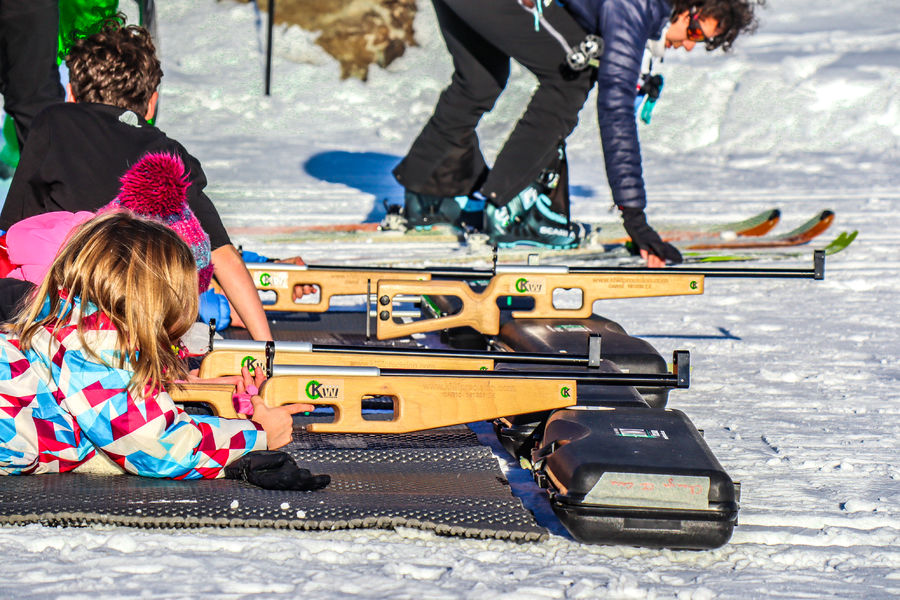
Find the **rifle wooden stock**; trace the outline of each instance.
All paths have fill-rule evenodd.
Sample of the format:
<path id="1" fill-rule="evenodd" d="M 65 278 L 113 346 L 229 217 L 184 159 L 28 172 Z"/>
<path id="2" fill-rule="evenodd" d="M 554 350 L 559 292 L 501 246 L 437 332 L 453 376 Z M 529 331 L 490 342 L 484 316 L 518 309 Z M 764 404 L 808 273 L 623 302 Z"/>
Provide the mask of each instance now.
<path id="1" fill-rule="evenodd" d="M 271 378 L 265 382 L 260 392 L 267 405 L 272 406 L 294 403 L 308 403 L 334 407 L 335 419 L 330 423 L 313 423 L 306 426 L 308 432 L 367 433 L 401 433 L 461 424 L 500 417 L 565 407 L 576 403 L 577 383 L 573 379 L 543 380 L 451 377 L 355 376 L 319 377 L 284 375 Z M 394 415 L 392 420 L 365 420 L 362 415 L 362 402 L 366 397 L 387 396 L 394 398 Z"/>
<path id="2" fill-rule="evenodd" d="M 236 388 L 232 385 L 211 383 L 184 383 L 176 385 L 172 385 L 168 391 L 174 402 L 184 404 L 194 403 L 207 405 L 216 416 L 224 418 L 238 418 L 232 398 Z"/>
<path id="3" fill-rule="evenodd" d="M 263 291 L 273 291 L 276 295 L 276 302 L 263 304 L 266 310 L 306 312 L 324 312 L 328 310 L 332 296 L 365 294 L 370 281 L 373 290 L 377 281 L 386 276 L 383 271 L 350 270 L 306 269 L 302 266 L 277 263 L 248 263 L 247 266 L 257 289 Z M 292 294 L 296 285 L 318 285 L 320 292 L 319 302 L 295 302 Z M 392 279 L 415 281 L 426 281 L 432 277 L 426 272 L 397 272 L 389 274 Z"/>
<path id="4" fill-rule="evenodd" d="M 465 281 L 437 280 L 411 282 L 394 279 L 377 281 L 378 314 L 376 334 L 379 339 L 387 339 L 453 327 L 469 326 L 484 334 L 495 335 L 499 332 L 500 314 L 496 299 L 507 296 L 524 296 L 534 299 L 534 308 L 529 311 L 513 311 L 512 318 L 548 318 L 552 317 L 585 318 L 591 315 L 593 301 L 603 299 L 647 297 L 702 294 L 704 286 L 703 274 L 649 273 L 617 274 L 537 273 L 531 274 L 503 273 L 494 276 L 483 292 L 475 292 Z M 461 300 L 462 306 L 458 312 L 452 315 L 403 323 L 395 322 L 392 315 L 393 298 L 397 295 L 453 295 Z M 582 305 L 575 309 L 557 308 L 553 305 L 553 291 L 557 289 L 579 289 L 582 293 Z"/>
<path id="5" fill-rule="evenodd" d="M 495 361 L 485 358 L 407 356 L 373 352 L 369 354 L 329 352 L 301 352 L 276 350 L 274 354 L 274 365 L 370 366 L 379 368 L 453 370 L 493 370 Z M 199 378 L 209 378 L 240 374 L 242 366 L 255 363 L 264 367 L 266 363 L 265 351 L 215 350 L 204 357 L 199 370 Z"/>
<path id="6" fill-rule="evenodd" d="M 328 376 L 320 377 L 284 375 L 271 378 L 263 384 L 260 394 L 269 407 L 298 403 L 334 407 L 335 419 L 330 423 L 313 423 L 306 426 L 309 432 L 371 433 L 403 433 L 570 406 L 577 402 L 577 382 L 573 380 L 540 380 L 497 378 L 372 376 Z M 221 384 L 193 383 L 175 387 L 169 392 L 175 402 L 203 404 L 209 407 L 215 415 L 224 418 L 237 418 L 232 399 L 235 386 Z M 394 418 L 390 420 L 365 420 L 362 415 L 362 400 L 374 396 L 390 396 L 394 402 Z"/>

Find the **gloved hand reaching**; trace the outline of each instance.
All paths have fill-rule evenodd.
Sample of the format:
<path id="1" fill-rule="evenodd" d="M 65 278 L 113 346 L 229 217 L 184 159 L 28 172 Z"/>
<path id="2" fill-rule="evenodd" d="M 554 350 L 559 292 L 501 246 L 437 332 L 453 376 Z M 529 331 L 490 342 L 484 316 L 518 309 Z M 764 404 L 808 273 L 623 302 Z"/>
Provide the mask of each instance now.
<path id="1" fill-rule="evenodd" d="M 331 478 L 328 474 L 312 475 L 308 469 L 300 468 L 289 454 L 282 451 L 263 450 L 265 451 L 252 451 L 225 468 L 224 473 L 226 479 L 242 480 L 264 489 L 279 490 L 311 491 L 322 489 L 330 483 Z"/>
<path id="2" fill-rule="evenodd" d="M 643 209 L 626 207 L 621 209 L 625 229 L 632 240 L 643 256 L 647 253 L 651 254 L 669 264 L 677 264 L 683 262 L 683 257 L 675 246 L 662 240 L 658 233 L 648 224 Z M 645 256 L 648 260 L 648 265 L 652 262 L 651 258 Z"/>

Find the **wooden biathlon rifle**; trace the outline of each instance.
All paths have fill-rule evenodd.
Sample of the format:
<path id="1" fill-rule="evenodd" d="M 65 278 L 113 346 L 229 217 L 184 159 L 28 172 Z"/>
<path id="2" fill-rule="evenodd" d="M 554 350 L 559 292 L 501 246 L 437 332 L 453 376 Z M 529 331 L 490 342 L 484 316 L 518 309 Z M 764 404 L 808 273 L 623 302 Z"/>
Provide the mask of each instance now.
<path id="1" fill-rule="evenodd" d="M 361 366 L 383 368 L 412 368 L 442 370 L 493 370 L 496 362 L 594 367 L 600 366 L 600 335 L 593 335 L 589 337 L 588 355 L 525 353 L 510 353 L 466 350 L 317 344 L 305 342 L 210 339 L 210 353 L 204 357 L 199 370 L 199 378 L 210 378 L 239 374 L 242 367 L 254 368 L 263 367 L 270 376 L 275 365 Z"/>
<path id="2" fill-rule="evenodd" d="M 570 267 L 562 265 L 496 265 L 490 270 L 461 268 L 429 269 L 295 265 L 271 263 L 247 263 L 258 289 L 276 292 L 276 300 L 265 307 L 271 310 L 322 312 L 329 308 L 331 296 L 365 294 L 371 303 L 373 285 L 377 301 L 376 334 L 379 339 L 388 339 L 452 327 L 470 326 L 482 333 L 494 335 L 499 332 L 500 310 L 496 300 L 506 297 L 530 297 L 534 304 L 532 310 L 512 311 L 511 318 L 583 318 L 591 316 L 593 301 L 603 299 L 703 294 L 705 277 L 824 279 L 825 253 L 815 250 L 813 269 L 755 268 L 712 268 Z M 454 296 L 463 304 L 455 314 L 404 322 L 400 321 L 394 307 L 395 301 L 408 300 L 412 296 Z M 321 298 L 315 303 L 294 302 L 292 294 L 295 285 L 318 284 Z M 577 290 L 580 294 L 580 305 L 574 308 L 558 307 L 552 297 L 556 290 Z M 487 280 L 487 286 L 480 292 L 473 290 L 469 282 Z"/>
<path id="3" fill-rule="evenodd" d="M 578 405 L 578 383 L 679 388 L 689 388 L 690 359 L 687 350 L 673 353 L 673 372 L 662 374 L 634 374 L 587 371 L 441 371 L 422 369 L 380 369 L 373 367 L 338 367 L 275 365 L 271 376 L 260 389 L 260 394 L 267 406 L 301 403 L 333 407 L 335 416 L 331 423 L 310 423 L 304 427 L 310 432 L 351 433 L 403 433 Z M 209 384 L 182 384 L 169 390 L 175 402 L 206 404 L 218 417 L 237 418 L 232 399 L 234 386 Z M 393 402 L 393 417 L 389 420 L 374 420 L 363 417 L 363 401 L 374 397 L 390 397 Z"/>

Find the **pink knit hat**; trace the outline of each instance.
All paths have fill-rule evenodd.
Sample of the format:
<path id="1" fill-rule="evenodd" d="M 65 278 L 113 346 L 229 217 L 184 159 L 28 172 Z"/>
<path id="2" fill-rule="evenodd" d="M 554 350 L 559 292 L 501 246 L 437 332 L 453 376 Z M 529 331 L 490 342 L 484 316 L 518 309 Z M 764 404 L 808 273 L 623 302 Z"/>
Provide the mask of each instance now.
<path id="1" fill-rule="evenodd" d="M 97 212 L 102 212 L 120 207 L 128 209 L 139 215 L 157 220 L 173 229 L 190 248 L 197 264 L 200 293 L 209 288 L 213 272 L 210 239 L 187 204 L 187 191 L 190 185 L 183 162 L 177 155 L 164 153 L 147 153 L 120 178 L 121 186 L 118 197 Z"/>

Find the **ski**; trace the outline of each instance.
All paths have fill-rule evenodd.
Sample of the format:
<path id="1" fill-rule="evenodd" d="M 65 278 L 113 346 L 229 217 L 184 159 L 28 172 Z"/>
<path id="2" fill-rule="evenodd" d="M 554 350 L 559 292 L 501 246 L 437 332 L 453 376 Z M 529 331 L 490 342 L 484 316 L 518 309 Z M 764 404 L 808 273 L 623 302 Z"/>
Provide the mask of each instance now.
<path id="1" fill-rule="evenodd" d="M 401 215 L 390 213 L 380 222 L 352 223 L 313 225 L 251 226 L 228 228 L 231 235 L 254 236 L 264 236 L 268 239 L 286 243 L 311 242 L 364 242 L 385 242 L 389 243 L 404 242 L 422 243 L 433 242 L 464 242 L 468 244 L 487 244 L 487 237 L 477 232 L 464 230 L 451 224 L 439 224 L 424 228 L 409 228 Z M 672 225 L 659 227 L 660 236 L 670 242 L 698 239 L 730 239 L 765 235 L 779 223 L 781 214 L 779 209 L 771 208 L 743 220 L 713 224 L 694 228 Z M 584 245 L 624 243 L 627 239 L 620 223 L 586 223 L 585 227 L 589 232 L 584 241 Z"/>
<path id="2" fill-rule="evenodd" d="M 699 239 L 733 239 L 739 237 L 759 237 L 767 234 L 780 222 L 781 211 L 776 208 L 769 209 L 741 221 L 713 225 L 705 228 L 689 229 L 662 229 L 658 231 L 662 239 L 671 243 Z M 623 237 L 609 242 L 626 243 L 630 238 Z"/>
<path id="3" fill-rule="evenodd" d="M 686 244 L 678 244 L 684 248 L 690 250 L 723 249 L 758 248 L 771 248 L 800 245 L 807 243 L 828 229 L 835 218 L 834 212 L 830 210 L 823 210 L 811 219 L 794 229 L 784 234 L 747 239 L 724 240 L 720 239 L 700 240 L 692 240 Z"/>
<path id="4" fill-rule="evenodd" d="M 808 243 L 828 229 L 835 217 L 832 210 L 823 210 L 808 221 L 786 233 L 775 235 L 742 236 L 733 230 L 731 235 L 725 235 L 726 228 L 721 235 L 672 241 L 686 256 L 697 256 L 697 252 L 708 252 L 722 256 L 721 261 L 726 262 L 726 251 L 734 250 L 742 254 L 746 251 L 771 250 L 780 248 L 788 249 Z M 495 260 L 500 263 L 520 263 L 527 260 L 563 259 L 581 262 L 614 262 L 633 261 L 634 257 L 626 246 L 627 237 L 612 242 L 604 241 L 597 236 L 586 240 L 582 245 L 571 249 L 551 249 L 531 247 L 522 247 L 498 249 Z M 443 264 L 451 264 L 484 257 L 489 246 L 473 243 L 468 246 L 467 253 L 434 261 Z M 702 262 L 691 260 L 687 262 Z"/>
<path id="5" fill-rule="evenodd" d="M 782 247 L 769 250 L 763 249 L 737 253 L 712 253 L 705 251 L 688 251 L 683 254 L 686 263 L 742 262 L 769 260 L 782 260 L 799 258 L 806 255 L 807 249 L 802 250 Z M 827 256 L 833 255 L 843 251 L 857 238 L 858 231 L 844 231 L 820 248 Z"/>

